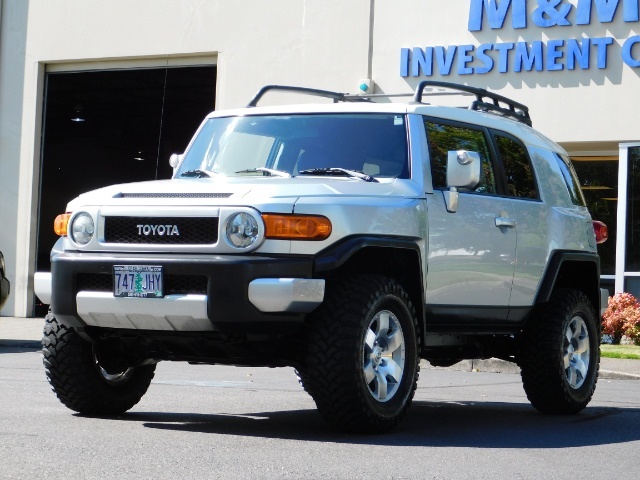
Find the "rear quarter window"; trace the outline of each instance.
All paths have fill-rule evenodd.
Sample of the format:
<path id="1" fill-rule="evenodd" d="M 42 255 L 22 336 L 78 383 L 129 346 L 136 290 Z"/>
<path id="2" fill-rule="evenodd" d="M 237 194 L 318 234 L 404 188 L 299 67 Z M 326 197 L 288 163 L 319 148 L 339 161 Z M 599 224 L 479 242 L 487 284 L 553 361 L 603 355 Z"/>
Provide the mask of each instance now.
<path id="1" fill-rule="evenodd" d="M 533 171 L 530 160 L 524 145 L 512 137 L 501 134 L 496 134 L 495 138 L 498 151 L 503 163 L 506 175 L 508 194 L 510 196 L 526 199 L 538 199 L 538 194 Z"/>
<path id="2" fill-rule="evenodd" d="M 561 171 L 571 199 L 573 204 L 579 206 L 587 206 L 584 197 L 580 188 L 580 184 L 578 178 L 568 157 L 554 153 L 556 160 Z"/>

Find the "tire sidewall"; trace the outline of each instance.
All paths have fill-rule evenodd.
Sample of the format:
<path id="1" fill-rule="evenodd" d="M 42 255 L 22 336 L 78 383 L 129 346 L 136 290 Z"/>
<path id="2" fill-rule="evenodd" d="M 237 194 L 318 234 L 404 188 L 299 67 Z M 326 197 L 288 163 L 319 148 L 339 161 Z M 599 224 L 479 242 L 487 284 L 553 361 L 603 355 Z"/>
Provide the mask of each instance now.
<path id="1" fill-rule="evenodd" d="M 559 370 L 562 377 L 564 391 L 576 402 L 586 402 L 591 398 L 598 375 L 599 365 L 599 348 L 600 338 L 599 331 L 596 326 L 595 316 L 590 306 L 583 301 L 579 301 L 572 309 L 568 311 L 562 323 L 561 338 L 559 339 L 558 352 L 558 358 Z M 564 367 L 564 358 L 563 351 L 564 337 L 571 321 L 576 315 L 580 317 L 586 325 L 589 337 L 589 364 L 586 378 L 581 386 L 576 389 L 570 386 Z"/>

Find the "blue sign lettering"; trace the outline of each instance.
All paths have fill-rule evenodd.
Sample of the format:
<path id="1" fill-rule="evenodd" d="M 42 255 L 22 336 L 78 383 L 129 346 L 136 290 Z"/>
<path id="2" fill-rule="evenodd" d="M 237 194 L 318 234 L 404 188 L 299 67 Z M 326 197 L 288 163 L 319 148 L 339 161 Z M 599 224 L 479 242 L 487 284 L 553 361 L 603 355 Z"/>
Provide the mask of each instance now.
<path id="1" fill-rule="evenodd" d="M 474 72 L 480 74 L 485 74 L 489 72 L 493 69 L 494 63 L 493 59 L 486 52 L 493 49 L 493 44 L 481 44 L 476 50 L 476 58 L 482 63 L 482 67 L 477 67 Z"/>
<path id="2" fill-rule="evenodd" d="M 609 52 L 609 46 L 615 43 L 613 37 L 600 37 L 579 39 L 524 42 L 485 43 L 477 47 L 472 45 L 427 47 L 423 49 L 419 48 L 403 48 L 401 52 L 401 63 L 400 74 L 404 77 L 411 76 L 415 77 L 438 75 L 446 76 L 451 74 L 454 64 L 458 75 L 485 74 L 493 70 L 496 64 L 500 73 L 508 73 L 511 64 L 514 72 L 549 71 L 574 70 L 578 68 L 584 70 L 590 69 L 590 59 L 593 54 L 598 69 L 606 69 Z M 634 56 L 633 48 L 640 43 L 640 35 L 627 40 L 623 47 L 622 55 L 626 64 L 635 68 L 640 66 L 640 53 L 636 51 Z"/>
<path id="3" fill-rule="evenodd" d="M 513 50 L 515 46 L 513 42 L 507 42 L 505 43 L 498 43 L 494 45 L 494 49 L 499 52 L 499 73 L 508 73 L 508 57 L 509 51 Z"/>
<path id="4" fill-rule="evenodd" d="M 531 71 L 535 64 L 535 71 L 542 71 L 543 67 L 543 54 L 542 47 L 543 45 L 541 41 L 534 41 L 531 46 L 531 51 L 526 42 L 516 42 L 514 69 L 515 72 L 521 72 L 523 68 L 527 71 Z"/>
<path id="5" fill-rule="evenodd" d="M 640 44 L 640 36 L 633 36 L 626 40 L 622 48 L 622 57 L 624 62 L 628 65 L 634 68 L 640 67 L 640 51 L 639 53 L 640 48 L 636 48 L 636 53 L 639 55 L 633 56 L 633 50 L 634 46 Z"/>
<path id="6" fill-rule="evenodd" d="M 567 26 L 571 25 L 567 18 L 569 13 L 572 8 L 572 4 L 561 4 L 563 0 L 537 0 L 538 8 L 535 9 L 533 13 L 533 19 L 535 24 L 541 27 L 563 26 Z"/>
<path id="7" fill-rule="evenodd" d="M 547 44 L 546 69 L 548 71 L 556 71 L 563 70 L 565 66 L 561 63 L 558 63 L 558 60 L 564 56 L 564 52 L 560 50 L 564 45 L 564 40 L 549 40 Z"/>
<path id="8" fill-rule="evenodd" d="M 491 29 L 501 29 L 504 24 L 505 18 L 510 7 L 513 3 L 512 20 L 512 28 L 516 29 L 521 28 L 526 28 L 526 0 L 501 0 L 499 5 L 497 0 L 471 0 L 468 27 L 468 31 L 482 31 L 483 13 L 486 12 L 489 25 Z"/>
<path id="9" fill-rule="evenodd" d="M 591 23 L 592 4 L 595 2 L 598 19 L 600 23 L 608 23 L 612 22 L 618 7 L 620 0 L 579 0 L 577 6 L 577 12 L 576 25 L 587 25 Z M 626 22 L 635 22 L 639 21 L 639 15 L 638 0 L 623 0 L 624 7 L 623 10 L 623 20 Z"/>
<path id="10" fill-rule="evenodd" d="M 577 39 L 571 39 L 567 41 L 567 70 L 574 70 L 577 61 L 581 69 L 589 69 L 590 38 L 583 38 L 579 44 Z"/>
<path id="11" fill-rule="evenodd" d="M 440 46 L 434 47 L 438 68 L 441 75 L 450 75 L 451 69 L 456 52 L 457 47 L 455 46 L 448 49 L 444 47 Z"/>
<path id="12" fill-rule="evenodd" d="M 486 14 L 487 23 L 491 29 L 502 29 L 509 11 L 511 12 L 512 29 L 527 28 L 527 0 L 470 0 L 468 30 L 473 32 L 482 30 L 483 20 Z M 575 25 L 590 25 L 594 3 L 599 23 L 609 23 L 613 21 L 621 1 L 623 5 L 623 21 L 628 22 L 638 22 L 640 18 L 639 0 L 577 0 Z M 572 26 L 569 17 L 575 5 L 564 0 L 536 0 L 538 6 L 533 10 L 532 17 L 533 23 L 539 27 L 546 28 L 557 26 Z"/>
<path id="13" fill-rule="evenodd" d="M 640 35 L 629 37 L 619 48 L 613 37 L 538 40 L 531 42 L 521 41 L 516 43 L 510 42 L 484 43 L 478 46 L 470 45 L 431 46 L 423 48 L 401 48 L 400 74 L 404 77 L 414 76 L 450 75 L 453 70 L 459 75 L 486 74 L 497 68 L 499 73 L 540 71 L 587 70 L 593 65 L 592 58 L 598 69 L 606 69 L 611 44 L 620 49 L 620 54 L 624 63 L 633 68 L 640 68 Z M 640 22 L 640 0 L 577 0 L 573 2 L 566 0 L 536 0 L 536 6 L 531 8 L 531 21 L 536 27 L 549 28 L 557 26 L 588 25 L 594 16 L 601 23 L 611 23 L 620 10 L 618 6 L 623 5 L 622 18 L 625 22 Z M 470 0 L 468 26 L 469 32 L 481 31 L 485 22 L 492 29 L 501 29 L 509 17 L 513 29 L 526 29 L 528 20 L 528 0 Z"/>
<path id="14" fill-rule="evenodd" d="M 458 47 L 458 74 L 462 75 L 466 75 L 471 74 L 474 72 L 473 68 L 469 67 L 468 64 L 474 61 L 474 56 L 469 54 L 469 52 L 473 52 L 475 49 L 473 45 L 462 45 Z"/>
<path id="15" fill-rule="evenodd" d="M 608 51 L 607 50 L 609 45 L 611 45 L 614 41 L 614 39 L 610 37 L 604 37 L 602 38 L 592 38 L 591 40 L 592 44 L 596 45 L 597 49 L 597 68 L 602 69 L 606 68 L 607 62 Z"/>
<path id="16" fill-rule="evenodd" d="M 401 64 L 400 74 L 403 78 L 409 76 L 409 66 L 410 60 L 409 49 L 405 48 L 401 48 L 401 61 L 400 66 Z M 420 74 L 415 74 L 411 76 L 417 76 Z"/>
<path id="17" fill-rule="evenodd" d="M 413 57 L 415 60 L 412 64 L 412 76 L 420 76 L 419 71 L 422 70 L 426 76 L 432 75 L 433 55 L 433 47 L 428 47 L 423 50 L 419 48 L 413 48 Z"/>

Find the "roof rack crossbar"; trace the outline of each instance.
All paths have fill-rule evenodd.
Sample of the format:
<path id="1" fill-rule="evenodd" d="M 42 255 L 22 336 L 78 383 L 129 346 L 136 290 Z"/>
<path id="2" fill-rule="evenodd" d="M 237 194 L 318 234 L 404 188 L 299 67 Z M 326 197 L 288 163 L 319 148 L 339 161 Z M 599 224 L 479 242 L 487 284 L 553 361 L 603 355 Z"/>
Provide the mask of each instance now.
<path id="1" fill-rule="evenodd" d="M 314 96 L 318 96 L 333 99 L 335 103 L 342 101 L 368 101 L 365 99 L 359 98 L 343 93 L 304 87 L 280 85 L 266 85 L 261 88 L 247 105 L 247 107 L 255 107 L 265 94 L 270 91 L 281 91 L 297 93 Z"/>
<path id="2" fill-rule="evenodd" d="M 533 126 L 529 113 L 529 109 L 525 105 L 503 96 L 480 88 L 448 82 L 425 80 L 419 83 L 415 91 L 413 101 L 417 103 L 422 103 L 423 90 L 427 87 L 440 87 L 470 93 L 476 96 L 476 101 L 473 102 L 469 108 L 473 110 L 482 111 L 496 112 L 504 116 L 507 116 L 517 120 L 529 126 Z M 488 103 L 485 98 L 491 99 L 493 103 Z M 506 104 L 507 109 L 499 104 Z"/>
<path id="3" fill-rule="evenodd" d="M 496 112 L 504 116 L 510 117 L 515 119 L 529 126 L 532 126 L 532 122 L 529 116 L 517 110 L 509 109 L 502 107 L 497 104 L 493 103 L 488 103 L 483 101 L 475 100 L 469 108 L 472 110 L 481 111 L 492 112 Z"/>
<path id="4" fill-rule="evenodd" d="M 352 100 L 356 101 L 360 101 L 369 99 L 382 98 L 407 97 L 415 95 L 412 93 L 406 93 L 392 94 L 380 93 L 374 94 L 360 93 L 358 94 L 349 94 L 345 95 L 345 99 L 350 101 Z"/>

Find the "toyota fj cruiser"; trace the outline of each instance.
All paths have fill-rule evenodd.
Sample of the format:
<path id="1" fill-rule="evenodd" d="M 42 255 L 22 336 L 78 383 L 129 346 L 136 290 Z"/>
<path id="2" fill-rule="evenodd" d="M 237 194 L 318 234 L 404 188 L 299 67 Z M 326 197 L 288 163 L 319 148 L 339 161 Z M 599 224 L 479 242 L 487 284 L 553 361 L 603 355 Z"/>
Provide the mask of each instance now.
<path id="1" fill-rule="evenodd" d="M 173 179 L 111 186 L 81 195 L 54 222 L 60 238 L 51 254 L 51 274 L 36 274 L 36 293 L 52 307 L 44 329 L 43 350 L 47 377 L 62 404 L 85 415 L 117 415 L 133 407 L 148 390 L 157 362 L 165 360 L 215 364 L 295 367 L 300 382 L 329 424 L 346 431 L 379 432 L 395 427 L 413 401 L 421 358 L 436 366 L 449 366 L 464 359 L 496 357 L 519 364 L 525 392 L 535 408 L 544 413 L 577 413 L 589 403 L 595 388 L 599 370 L 600 316 L 608 296 L 600 288 L 596 233 L 566 151 L 533 129 L 527 106 L 483 89 L 443 82 L 423 81 L 408 103 L 376 103 L 374 98 L 306 88 L 265 86 L 245 108 L 210 113 L 183 155 L 172 155 Z M 327 97 L 334 102 L 258 108 L 259 99 L 272 90 Z M 437 106 L 423 102 L 424 96 L 445 91 L 473 96 L 469 109 Z"/>

